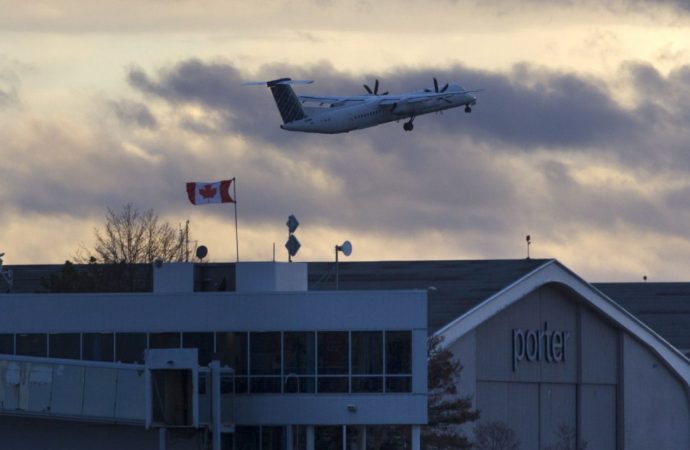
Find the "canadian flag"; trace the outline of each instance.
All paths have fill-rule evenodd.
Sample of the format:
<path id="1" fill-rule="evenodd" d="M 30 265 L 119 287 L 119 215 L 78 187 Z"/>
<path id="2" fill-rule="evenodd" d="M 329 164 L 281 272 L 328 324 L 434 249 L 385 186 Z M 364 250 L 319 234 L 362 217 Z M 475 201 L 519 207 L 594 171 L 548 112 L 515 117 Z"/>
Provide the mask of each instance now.
<path id="1" fill-rule="evenodd" d="M 190 202 L 195 205 L 217 203 L 235 203 L 235 201 L 230 194 L 230 188 L 235 179 L 213 182 L 190 182 L 186 184 L 187 191 Z"/>

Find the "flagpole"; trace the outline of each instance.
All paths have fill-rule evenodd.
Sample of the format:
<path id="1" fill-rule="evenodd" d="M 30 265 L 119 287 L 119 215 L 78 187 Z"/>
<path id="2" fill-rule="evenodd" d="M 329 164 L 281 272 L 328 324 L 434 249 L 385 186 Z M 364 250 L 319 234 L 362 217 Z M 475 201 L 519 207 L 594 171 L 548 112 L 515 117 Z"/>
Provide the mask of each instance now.
<path id="1" fill-rule="evenodd" d="M 234 177 L 233 176 L 233 180 L 234 210 L 235 220 L 236 242 L 236 262 L 239 262 L 239 245 L 238 230 L 237 207 L 236 183 L 236 178 Z"/>

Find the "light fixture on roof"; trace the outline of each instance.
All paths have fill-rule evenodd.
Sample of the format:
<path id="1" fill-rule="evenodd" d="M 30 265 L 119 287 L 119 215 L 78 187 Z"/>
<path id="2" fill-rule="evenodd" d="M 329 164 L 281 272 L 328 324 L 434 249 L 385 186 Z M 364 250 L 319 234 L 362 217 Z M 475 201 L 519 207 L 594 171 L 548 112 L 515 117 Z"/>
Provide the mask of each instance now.
<path id="1" fill-rule="evenodd" d="M 341 245 L 335 245 L 335 254 L 336 276 L 336 290 L 340 289 L 339 288 L 339 266 L 338 253 L 341 252 L 346 256 L 349 256 L 352 252 L 352 244 L 347 240 Z"/>
<path id="2" fill-rule="evenodd" d="M 530 251 L 531 239 L 531 235 L 527 234 L 529 235 L 526 235 L 527 253 L 527 259 L 530 259 Z"/>

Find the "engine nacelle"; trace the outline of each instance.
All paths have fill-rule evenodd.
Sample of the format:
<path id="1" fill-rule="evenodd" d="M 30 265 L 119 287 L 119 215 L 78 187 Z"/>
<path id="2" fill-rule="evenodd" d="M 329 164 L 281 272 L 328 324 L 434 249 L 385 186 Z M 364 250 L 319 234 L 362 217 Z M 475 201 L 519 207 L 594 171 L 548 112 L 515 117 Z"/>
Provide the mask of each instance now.
<path id="1" fill-rule="evenodd" d="M 414 105 L 407 103 L 399 104 L 401 103 L 394 103 L 390 109 L 391 113 L 397 115 L 406 116 L 414 114 L 418 112 Z"/>

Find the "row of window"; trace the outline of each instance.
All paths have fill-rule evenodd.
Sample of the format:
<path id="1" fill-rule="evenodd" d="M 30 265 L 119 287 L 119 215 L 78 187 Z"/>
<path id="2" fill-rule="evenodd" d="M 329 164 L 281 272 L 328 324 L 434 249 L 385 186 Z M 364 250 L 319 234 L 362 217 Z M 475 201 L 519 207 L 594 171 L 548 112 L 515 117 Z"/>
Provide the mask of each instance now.
<path id="1" fill-rule="evenodd" d="M 236 375 L 233 388 L 236 393 L 317 393 L 378 392 L 411 392 L 411 331 L 330 331 L 322 332 L 306 331 L 302 332 L 226 332 L 114 333 L 0 334 L 0 353 L 32 356 L 130 363 L 143 363 L 146 348 L 198 348 L 200 365 L 206 365 L 213 359 L 219 360 L 223 366 L 233 367 Z"/>
<path id="2" fill-rule="evenodd" d="M 222 450 L 281 450 L 288 447 L 287 438 L 285 427 L 275 426 L 237 426 L 235 433 L 222 434 L 221 446 Z M 411 426 L 366 426 L 366 436 L 371 436 L 367 441 L 367 448 L 396 449 L 411 447 Z M 341 449 L 343 445 L 343 434 L 344 432 L 348 448 L 356 448 L 361 427 L 325 426 L 314 426 L 315 449 Z M 303 450 L 307 449 L 306 436 L 307 432 L 305 426 L 292 426 L 292 447 L 296 450 Z"/>

